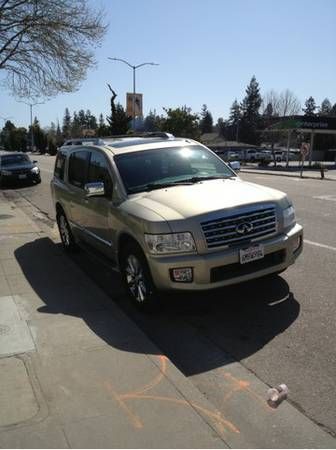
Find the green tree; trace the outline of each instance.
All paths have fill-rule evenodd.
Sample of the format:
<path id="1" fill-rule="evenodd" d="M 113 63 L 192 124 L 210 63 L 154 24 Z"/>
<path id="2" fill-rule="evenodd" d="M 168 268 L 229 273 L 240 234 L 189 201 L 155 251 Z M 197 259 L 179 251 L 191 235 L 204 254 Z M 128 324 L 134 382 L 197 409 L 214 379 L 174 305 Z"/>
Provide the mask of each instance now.
<path id="1" fill-rule="evenodd" d="M 90 110 L 87 110 L 85 114 L 86 118 L 86 127 L 91 130 L 95 130 L 98 128 L 97 121 L 96 117 L 92 114 Z"/>
<path id="2" fill-rule="evenodd" d="M 213 119 L 212 114 L 208 111 L 207 106 L 206 104 L 203 104 L 201 113 L 200 128 L 201 134 L 207 133 L 211 133 L 213 130 Z"/>
<path id="3" fill-rule="evenodd" d="M 264 117 L 269 118 L 273 116 L 273 108 L 272 103 L 268 103 L 263 114 Z"/>
<path id="4" fill-rule="evenodd" d="M 39 122 L 35 116 L 35 118 L 33 124 L 34 144 L 35 146 L 41 153 L 45 153 L 47 148 L 48 142 L 47 136 L 41 128 Z M 29 128 L 29 136 L 31 133 L 31 128 Z"/>
<path id="5" fill-rule="evenodd" d="M 49 128 L 45 130 L 44 129 L 47 139 L 47 149 L 49 154 L 54 155 L 55 155 L 57 151 L 56 138 L 56 126 L 54 122 L 51 122 L 51 124 Z"/>
<path id="6" fill-rule="evenodd" d="M 21 151 L 25 152 L 27 149 L 27 130 L 24 128 L 16 128 L 12 122 L 8 120 L 2 130 L 0 136 L 1 145 L 6 149 L 4 150 L 13 151 Z"/>
<path id="7" fill-rule="evenodd" d="M 108 136 L 110 131 L 108 126 L 105 123 L 104 119 L 103 114 L 100 114 L 99 117 L 97 132 L 96 133 L 98 137 Z"/>
<path id="8" fill-rule="evenodd" d="M 79 125 L 81 128 L 85 128 L 87 127 L 87 123 L 85 111 L 82 109 L 78 111 L 78 121 Z"/>
<path id="9" fill-rule="evenodd" d="M 239 135 L 243 141 L 249 143 L 254 144 L 258 143 L 259 137 L 258 129 L 260 124 L 260 117 L 259 110 L 262 103 L 262 99 L 260 94 L 259 85 L 254 75 L 246 89 L 246 95 L 242 103 L 242 118 L 239 129 Z"/>
<path id="10" fill-rule="evenodd" d="M 81 136 L 81 128 L 80 123 L 77 112 L 75 111 L 74 111 L 72 120 L 71 125 L 71 137 L 75 138 Z"/>
<path id="11" fill-rule="evenodd" d="M 147 132 L 152 132 L 159 131 L 161 128 L 161 120 L 160 116 L 156 115 L 155 111 L 149 111 L 148 115 L 145 117 L 144 122 L 144 131 Z"/>
<path id="12" fill-rule="evenodd" d="M 63 120 L 62 132 L 63 136 L 65 139 L 69 139 L 71 136 L 71 127 L 72 125 L 71 120 L 71 116 L 68 108 L 66 108 Z"/>
<path id="13" fill-rule="evenodd" d="M 195 139 L 200 139 L 200 134 L 198 124 L 198 120 L 199 118 L 197 114 L 191 114 L 191 108 L 185 106 L 174 109 L 170 108 L 169 109 L 163 108 L 167 115 L 167 117 L 162 119 L 161 130 L 169 132 L 177 136 Z"/>
<path id="14" fill-rule="evenodd" d="M 336 116 L 336 103 L 335 103 L 332 108 L 331 111 L 330 115 L 334 117 Z"/>
<path id="15" fill-rule="evenodd" d="M 55 137 L 56 141 L 56 146 L 59 147 L 63 144 L 64 141 L 60 127 L 59 122 L 57 122 L 56 133 Z"/>
<path id="16" fill-rule="evenodd" d="M 305 113 L 303 114 L 310 116 L 315 115 L 316 105 L 314 98 L 311 96 L 306 100 L 305 104 L 305 108 L 304 108 L 301 110 Z"/>
<path id="17" fill-rule="evenodd" d="M 328 116 L 330 115 L 332 110 L 332 106 L 330 100 L 327 98 L 326 98 L 322 101 L 319 113 L 319 115 L 324 116 Z"/>
<path id="18" fill-rule="evenodd" d="M 111 111 L 111 115 L 106 118 L 109 125 L 109 128 L 112 135 L 118 135 L 127 133 L 130 127 L 130 123 L 131 119 L 126 113 L 123 107 L 119 102 L 114 108 L 114 111 Z"/>
<path id="19" fill-rule="evenodd" d="M 242 112 L 241 107 L 238 102 L 236 98 L 230 109 L 230 113 L 228 121 L 230 125 L 235 126 L 236 126 L 241 119 L 242 117 Z"/>

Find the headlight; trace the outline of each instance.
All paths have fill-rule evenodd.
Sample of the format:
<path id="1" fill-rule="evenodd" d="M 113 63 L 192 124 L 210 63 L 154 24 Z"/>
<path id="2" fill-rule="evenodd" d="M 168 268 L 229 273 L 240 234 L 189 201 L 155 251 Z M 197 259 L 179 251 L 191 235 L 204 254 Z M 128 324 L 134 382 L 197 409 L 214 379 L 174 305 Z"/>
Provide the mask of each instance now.
<path id="1" fill-rule="evenodd" d="M 6 175 L 4 176 L 11 175 L 11 172 L 6 170 L 1 170 L 1 175 Z"/>
<path id="2" fill-rule="evenodd" d="M 283 210 L 283 216 L 284 228 L 288 228 L 289 226 L 294 225 L 296 220 L 295 217 L 295 210 L 293 206 L 291 206 Z"/>
<path id="3" fill-rule="evenodd" d="M 154 254 L 177 253 L 188 253 L 196 251 L 196 246 L 193 238 L 190 232 L 184 233 L 160 234 L 157 235 L 145 234 L 145 240 L 148 246 L 150 253 Z"/>
<path id="4" fill-rule="evenodd" d="M 38 167 L 33 167 L 31 170 L 32 173 L 37 174 L 41 171 L 40 170 Z"/>

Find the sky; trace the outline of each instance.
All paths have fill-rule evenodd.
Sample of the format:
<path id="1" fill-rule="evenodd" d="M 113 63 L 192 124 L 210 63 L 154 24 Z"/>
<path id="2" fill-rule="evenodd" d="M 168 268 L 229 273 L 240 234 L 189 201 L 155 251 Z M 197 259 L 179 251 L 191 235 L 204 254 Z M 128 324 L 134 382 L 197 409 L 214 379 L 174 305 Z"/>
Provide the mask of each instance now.
<path id="1" fill-rule="evenodd" d="M 135 65 L 145 62 L 156 62 L 159 66 L 143 66 L 136 71 L 136 90 L 143 94 L 144 115 L 153 109 L 158 114 L 164 114 L 163 108 L 173 108 L 185 105 L 197 114 L 205 103 L 216 121 L 218 117 L 228 118 L 231 104 L 235 99 L 242 100 L 251 77 L 255 75 L 263 94 L 272 89 L 279 92 L 289 88 L 303 104 L 309 96 L 313 96 L 318 106 L 326 96 L 332 104 L 336 103 L 336 0 L 207 0 L 88 0 L 93 9 L 103 7 L 105 20 L 109 23 L 108 31 L 100 48 L 96 50 L 97 67 L 89 71 L 76 92 L 69 94 L 61 94 L 34 108 L 34 112 L 43 127 L 49 126 L 51 121 L 62 124 L 65 107 L 69 108 L 70 112 L 89 109 L 95 115 L 109 115 L 110 101 L 109 82 L 118 95 L 117 100 L 125 107 L 126 92 L 132 92 L 132 70 L 123 63 L 110 61 L 108 57 L 122 58 Z M 29 107 L 16 101 L 4 87 L 0 89 L 0 118 L 9 118 L 18 126 L 28 126 L 30 120 Z M 0 119 L 0 127 L 5 122 Z"/>

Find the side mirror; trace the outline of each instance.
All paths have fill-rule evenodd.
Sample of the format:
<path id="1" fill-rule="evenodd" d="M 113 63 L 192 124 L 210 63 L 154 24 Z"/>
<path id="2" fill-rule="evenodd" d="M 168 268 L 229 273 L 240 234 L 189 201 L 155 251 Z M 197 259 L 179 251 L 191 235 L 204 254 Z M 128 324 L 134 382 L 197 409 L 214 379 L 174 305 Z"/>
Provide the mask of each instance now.
<path id="1" fill-rule="evenodd" d="M 91 182 L 93 183 L 89 183 L 85 184 L 84 188 L 86 196 L 86 197 L 103 196 L 105 195 L 105 190 L 104 183 L 102 182 Z"/>
<path id="2" fill-rule="evenodd" d="M 37 164 L 39 162 L 36 160 L 31 161 L 35 164 Z"/>

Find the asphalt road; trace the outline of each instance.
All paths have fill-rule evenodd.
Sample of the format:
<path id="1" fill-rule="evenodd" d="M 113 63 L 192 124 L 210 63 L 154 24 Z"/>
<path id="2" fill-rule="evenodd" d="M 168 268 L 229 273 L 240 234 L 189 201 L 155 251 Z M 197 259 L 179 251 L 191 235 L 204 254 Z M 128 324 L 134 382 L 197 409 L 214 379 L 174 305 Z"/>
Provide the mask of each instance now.
<path id="1" fill-rule="evenodd" d="M 222 391 L 224 369 L 230 355 L 254 373 L 263 381 L 270 385 L 286 383 L 290 390 L 290 400 L 309 417 L 336 435 L 336 412 L 335 391 L 336 367 L 336 329 L 335 325 L 336 309 L 335 277 L 336 257 L 336 182 L 252 174 L 240 174 L 243 179 L 279 189 L 288 193 L 296 207 L 297 221 L 304 226 L 305 244 L 303 253 L 295 265 L 273 280 L 258 280 L 212 292 L 165 297 L 161 312 L 151 316 L 140 315 L 123 297 L 118 276 L 93 260 L 91 256 L 81 254 L 76 260 L 79 266 L 118 303 L 161 349 L 217 408 L 224 411 L 225 406 Z M 49 186 L 55 157 L 37 156 L 42 173 L 42 183 L 37 186 L 21 188 L 17 190 L 44 214 L 54 218 Z"/>

